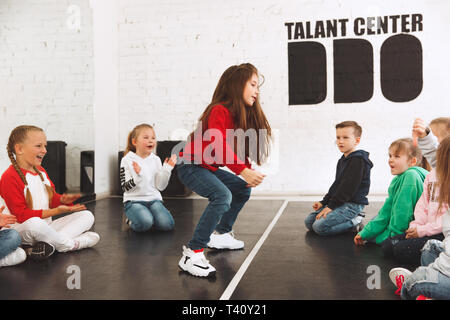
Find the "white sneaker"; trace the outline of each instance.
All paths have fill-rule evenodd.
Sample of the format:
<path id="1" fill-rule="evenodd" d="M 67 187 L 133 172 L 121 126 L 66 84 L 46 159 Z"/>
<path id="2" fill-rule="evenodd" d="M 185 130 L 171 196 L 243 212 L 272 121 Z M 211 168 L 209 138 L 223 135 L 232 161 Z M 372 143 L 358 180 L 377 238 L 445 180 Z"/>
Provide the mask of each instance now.
<path id="1" fill-rule="evenodd" d="M 389 277 L 392 283 L 396 286 L 397 290 L 395 292 L 396 295 L 400 295 L 402 286 L 404 282 L 412 273 L 412 272 L 407 269 L 398 267 L 390 270 L 389 275 Z"/>
<path id="2" fill-rule="evenodd" d="M 95 246 L 99 241 L 100 237 L 97 233 L 88 231 L 73 239 L 77 243 L 73 249 L 74 250 L 78 250 Z"/>
<path id="3" fill-rule="evenodd" d="M 242 249 L 244 246 L 244 242 L 240 240 L 235 239 L 233 231 L 229 231 L 231 232 L 220 234 L 215 232 L 211 234 L 209 243 L 207 244 L 209 248 L 222 249 L 229 249 L 233 250 L 238 249 Z"/>
<path id="4" fill-rule="evenodd" d="M 4 258 L 0 259 L 0 267 L 11 266 L 21 263 L 26 260 L 26 254 L 24 250 L 20 247 L 17 248 L 17 249 L 6 256 Z"/>
<path id="5" fill-rule="evenodd" d="M 189 248 L 183 245 L 183 255 L 178 265 L 182 270 L 187 272 L 195 276 L 202 277 L 207 277 L 211 276 L 215 274 L 216 270 L 213 266 L 209 264 L 209 262 L 205 257 L 203 252 L 195 252 Z"/>

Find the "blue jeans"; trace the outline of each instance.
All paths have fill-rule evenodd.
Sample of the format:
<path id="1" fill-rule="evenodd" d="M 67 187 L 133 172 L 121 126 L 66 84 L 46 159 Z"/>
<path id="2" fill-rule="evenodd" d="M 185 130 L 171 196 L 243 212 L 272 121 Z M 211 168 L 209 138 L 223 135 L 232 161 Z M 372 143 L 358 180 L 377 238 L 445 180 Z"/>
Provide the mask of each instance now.
<path id="1" fill-rule="evenodd" d="M 131 223 L 130 226 L 133 231 L 142 232 L 149 230 L 154 226 L 156 230 L 169 231 L 174 229 L 174 220 L 172 216 L 160 200 L 155 200 L 151 201 L 128 201 L 124 203 L 125 213 Z"/>
<path id="2" fill-rule="evenodd" d="M 192 239 L 188 242 L 188 247 L 193 250 L 205 248 L 210 239 L 210 236 L 215 230 L 221 234 L 230 232 L 241 209 L 250 197 L 251 189 L 247 187 L 247 182 L 240 178 L 234 174 L 221 169 L 214 172 L 200 166 L 191 164 L 183 164 L 176 167 L 178 176 L 182 183 L 199 195 L 208 199 L 209 203 L 205 209 L 196 227 Z"/>
<path id="3" fill-rule="evenodd" d="M 364 205 L 353 203 L 348 202 L 336 208 L 332 211 L 327 214 L 326 218 L 321 218 L 316 221 L 316 216 L 326 207 L 323 207 L 316 211 L 308 215 L 305 220 L 305 225 L 308 230 L 312 230 L 319 235 L 323 236 L 327 236 L 342 233 L 352 228 L 355 224 L 351 221 L 363 210 Z"/>
<path id="4" fill-rule="evenodd" d="M 442 241 L 432 239 L 428 241 L 424 246 L 422 250 L 421 262 L 422 266 L 416 269 L 411 276 L 406 279 L 402 287 L 401 294 L 401 298 L 407 300 L 414 300 L 420 295 L 435 299 L 443 299 L 447 300 L 450 299 L 450 278 L 433 268 L 427 266 L 435 260 L 444 249 Z"/>
<path id="5" fill-rule="evenodd" d="M 21 238 L 19 234 L 16 230 L 12 229 L 2 229 L 4 230 L 0 230 L 0 259 L 1 259 L 5 257 L 9 254 L 16 250 L 21 244 Z"/>

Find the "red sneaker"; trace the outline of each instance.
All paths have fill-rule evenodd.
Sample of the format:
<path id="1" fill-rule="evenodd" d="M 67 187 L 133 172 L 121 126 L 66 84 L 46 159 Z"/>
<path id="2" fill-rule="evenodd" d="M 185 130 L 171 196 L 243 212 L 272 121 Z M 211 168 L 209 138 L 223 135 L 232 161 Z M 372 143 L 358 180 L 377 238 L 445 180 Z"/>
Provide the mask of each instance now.
<path id="1" fill-rule="evenodd" d="M 416 300 L 432 300 L 432 299 L 423 295 L 418 295 L 420 296 L 417 296 Z"/>

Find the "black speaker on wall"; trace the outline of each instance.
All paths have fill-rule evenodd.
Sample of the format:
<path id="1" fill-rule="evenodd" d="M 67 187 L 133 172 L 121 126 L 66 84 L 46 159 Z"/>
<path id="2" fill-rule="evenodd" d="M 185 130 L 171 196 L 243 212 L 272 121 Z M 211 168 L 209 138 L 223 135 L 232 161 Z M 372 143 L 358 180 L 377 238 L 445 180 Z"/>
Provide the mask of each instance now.
<path id="1" fill-rule="evenodd" d="M 94 151 L 81 151 L 80 168 L 80 192 L 84 194 L 95 194 L 94 190 L 95 172 L 94 160 L 95 155 Z"/>
<path id="2" fill-rule="evenodd" d="M 66 182 L 66 148 L 67 144 L 63 141 L 47 141 L 47 153 L 44 158 L 42 162 L 42 167 L 46 170 L 48 175 L 55 186 L 56 192 L 61 194 L 67 191 Z"/>

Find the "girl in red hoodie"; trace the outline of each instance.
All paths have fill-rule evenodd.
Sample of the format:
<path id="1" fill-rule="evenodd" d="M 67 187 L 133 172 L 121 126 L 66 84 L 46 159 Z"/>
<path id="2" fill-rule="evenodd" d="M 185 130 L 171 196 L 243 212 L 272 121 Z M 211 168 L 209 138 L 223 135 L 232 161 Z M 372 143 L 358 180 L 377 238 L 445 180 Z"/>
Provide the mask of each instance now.
<path id="1" fill-rule="evenodd" d="M 259 165 L 267 159 L 269 152 L 269 143 L 271 136 L 271 129 L 259 103 L 259 80 L 257 68 L 248 63 L 229 67 L 222 75 L 215 90 L 212 100 L 199 119 L 199 126 L 189 137 L 184 150 L 179 154 L 183 164 L 177 166 L 177 172 L 181 181 L 190 189 L 209 200 L 209 204 L 204 211 L 187 246 L 183 246 L 183 255 L 179 263 L 180 268 L 195 276 L 206 277 L 215 274 L 215 268 L 209 264 L 202 251 L 206 247 L 221 249 L 240 249 L 244 247 L 243 241 L 235 239 L 232 228 L 237 216 L 250 196 L 251 187 L 255 187 L 263 181 L 265 175 L 252 169 L 250 159 Z M 220 169 L 224 165 L 233 173 Z"/>

